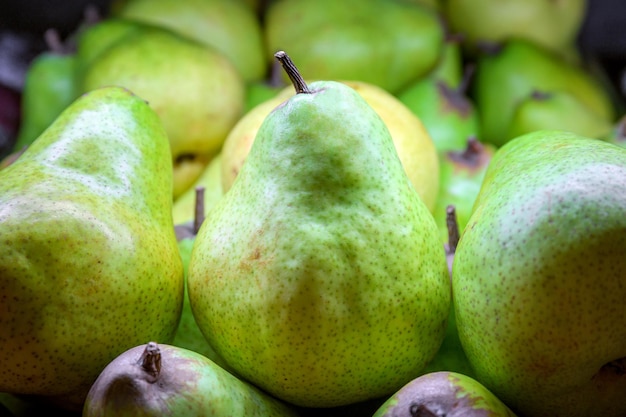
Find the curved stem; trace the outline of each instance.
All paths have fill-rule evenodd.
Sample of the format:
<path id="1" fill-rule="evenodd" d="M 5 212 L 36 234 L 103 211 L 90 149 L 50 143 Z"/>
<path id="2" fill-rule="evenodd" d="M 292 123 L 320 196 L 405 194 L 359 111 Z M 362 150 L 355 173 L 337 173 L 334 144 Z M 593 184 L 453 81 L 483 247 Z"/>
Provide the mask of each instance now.
<path id="1" fill-rule="evenodd" d="M 446 209 L 446 223 L 448 231 L 448 240 L 447 251 L 452 254 L 455 252 L 460 238 L 460 234 L 458 224 L 456 217 L 456 211 L 454 205 L 448 205 Z"/>
<path id="2" fill-rule="evenodd" d="M 142 369 L 156 379 L 159 375 L 161 368 L 161 355 L 160 350 L 156 342 L 149 342 L 143 352 L 140 358 L 139 363 Z"/>
<path id="3" fill-rule="evenodd" d="M 277 51 L 274 55 L 281 64 L 283 68 L 289 77 L 298 95 L 302 93 L 307 94 L 311 93 L 306 83 L 299 72 L 297 68 L 291 59 L 286 52 L 282 51 Z"/>
<path id="4" fill-rule="evenodd" d="M 205 214 L 205 204 L 204 194 L 205 188 L 201 186 L 195 188 L 196 194 L 195 208 L 194 221 L 194 231 L 193 229 L 194 234 L 197 234 L 204 220 Z"/>

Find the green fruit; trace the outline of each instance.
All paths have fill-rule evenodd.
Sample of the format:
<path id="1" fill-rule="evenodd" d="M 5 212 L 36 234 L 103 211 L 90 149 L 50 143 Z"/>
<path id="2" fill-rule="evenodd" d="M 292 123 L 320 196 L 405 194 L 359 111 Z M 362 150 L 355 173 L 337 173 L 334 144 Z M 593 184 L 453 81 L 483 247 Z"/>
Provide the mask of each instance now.
<path id="1" fill-rule="evenodd" d="M 471 377 L 457 372 L 442 371 L 428 373 L 417 378 L 408 383 L 386 401 L 376 412 L 373 417 L 426 417 L 449 416 L 484 417 L 515 417 L 514 413 L 497 397 L 488 389 L 479 382 Z"/>
<path id="2" fill-rule="evenodd" d="M 357 80 L 377 85 L 394 94 L 428 72 L 437 64 L 444 42 L 444 29 L 438 14 L 429 7 L 396 0 L 376 0 L 365 2 L 358 0 L 278 0 L 270 3 L 265 14 L 265 30 L 268 52 L 281 49 L 294 51 L 292 55 L 307 79 L 328 80 Z M 274 57 L 268 54 L 268 58 L 273 61 Z"/>
<path id="3" fill-rule="evenodd" d="M 182 37 L 164 29 L 143 27 L 143 30 L 133 32 L 102 52 L 94 59 L 86 70 L 80 88 L 82 92 L 108 85 L 118 85 L 126 88 L 147 101 L 158 114 L 169 137 L 174 169 L 173 199 L 177 198 L 193 184 L 204 170 L 210 160 L 220 148 L 227 134 L 242 114 L 244 102 L 244 83 L 234 66 L 222 55 L 215 50 Z"/>
<path id="4" fill-rule="evenodd" d="M 521 99 L 516 105 L 506 134 L 506 138 L 512 138 L 539 130 L 564 130 L 580 135 L 599 139 L 607 136 L 613 127 L 612 120 L 599 116 L 571 93 L 564 91 L 554 91 L 546 93 L 539 91 L 533 91 L 528 96 Z"/>
<path id="5" fill-rule="evenodd" d="M 489 55 L 484 55 L 478 61 L 471 94 L 475 101 L 481 121 L 481 139 L 500 147 L 509 140 L 508 131 L 518 102 L 529 96 L 534 91 L 540 91 L 548 94 L 558 91 L 568 92 L 600 120 L 612 121 L 615 113 L 611 98 L 603 84 L 583 67 L 573 64 L 558 57 L 554 53 L 523 40 L 508 41 L 499 51 Z"/>
<path id="6" fill-rule="evenodd" d="M 504 2 L 497 0 L 448 0 L 443 3 L 443 13 L 453 32 L 461 33 L 464 37 L 464 47 L 467 51 L 474 52 L 481 43 L 500 43 L 516 38 L 528 40 L 558 53 L 574 44 L 586 14 L 587 0 L 565 0 L 557 1 L 535 0 L 508 0 Z"/>
<path id="7" fill-rule="evenodd" d="M 74 52 L 69 50 L 49 49 L 39 54 L 31 63 L 26 73 L 21 98 L 21 119 L 20 126 L 13 150 L 18 151 L 32 143 L 59 115 L 63 110 L 73 102 L 77 95 L 74 76 L 76 58 Z M 48 31 L 46 36 L 59 36 L 53 31 Z"/>
<path id="8" fill-rule="evenodd" d="M 474 203 L 480 190 L 485 173 L 495 149 L 494 147 L 480 142 L 474 137 L 470 137 L 465 140 L 465 149 L 461 151 L 453 151 L 445 152 L 440 155 L 440 185 L 437 203 L 434 213 L 434 217 L 439 228 L 443 243 L 448 240 L 448 230 L 446 218 L 447 207 L 452 204 L 455 208 L 455 212 L 458 228 L 462 232 L 466 225 L 471 214 Z"/>
<path id="9" fill-rule="evenodd" d="M 480 135 L 479 115 L 473 102 L 462 89 L 454 89 L 444 81 L 434 77 L 426 77 L 419 80 L 398 95 L 399 100 L 409 108 L 423 123 L 432 139 L 438 152 L 457 151 L 464 149 L 468 137 L 476 137 Z"/>
<path id="10" fill-rule="evenodd" d="M 183 267 L 178 250 L 171 217 L 171 196 L 172 170 L 167 137 L 156 114 L 142 99 L 121 88 L 108 87 L 83 95 L 68 107 L 38 139 L 12 164 L 0 171 L 0 287 L 3 295 L 0 319 L 0 391 L 46 397 L 68 408 L 80 407 L 90 386 L 102 368 L 120 352 L 151 336 L 170 341 L 177 327 L 183 300 Z"/>
<path id="11" fill-rule="evenodd" d="M 626 256 L 626 150 L 605 142 L 560 131 L 538 131 L 514 139 L 498 150 L 492 158 L 471 216 L 457 247 L 453 267 L 453 294 L 460 339 L 476 374 L 476 378 L 518 413 L 525 416 L 599 416 L 614 417 L 626 415 L 626 378 L 626 338 L 623 331 L 626 314 Z"/>
<path id="12" fill-rule="evenodd" d="M 296 417 L 295 412 L 287 405 L 273 398 L 252 385 L 235 377 L 207 358 L 195 352 L 175 346 L 151 342 L 128 349 L 113 360 L 105 367 L 91 388 L 85 402 L 82 417 L 165 417 L 169 416 L 184 417 L 201 417 L 205 416 L 222 417 L 240 416 L 255 417 Z"/>
<path id="13" fill-rule="evenodd" d="M 246 82 L 262 80 L 266 73 L 265 46 L 260 22 L 253 10 L 243 2 L 227 0 L 186 0 L 182 2 L 177 0 L 128 0 L 115 15 L 118 17 L 163 27 L 217 50 L 231 61 Z"/>
<path id="14" fill-rule="evenodd" d="M 189 295 L 196 322 L 213 347 L 242 377 L 275 396 L 296 405 L 308 407 L 333 407 L 385 396 L 415 377 L 435 354 L 443 339 L 450 305 L 450 287 L 445 256 L 434 219 L 408 179 L 384 121 L 356 90 L 341 82 L 319 81 L 306 85 L 282 50 L 275 55 L 287 68 L 298 92 L 270 113 L 260 127 L 250 152 L 231 188 L 207 216 L 196 238 L 189 266 Z"/>

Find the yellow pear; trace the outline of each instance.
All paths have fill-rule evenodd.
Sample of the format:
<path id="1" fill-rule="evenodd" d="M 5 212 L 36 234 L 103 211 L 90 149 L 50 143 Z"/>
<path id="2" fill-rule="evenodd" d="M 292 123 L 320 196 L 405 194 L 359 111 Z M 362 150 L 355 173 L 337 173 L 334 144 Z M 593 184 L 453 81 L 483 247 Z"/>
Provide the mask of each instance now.
<path id="1" fill-rule="evenodd" d="M 432 213 L 436 202 L 439 184 L 439 159 L 432 139 L 420 119 L 392 94 L 374 84 L 352 80 L 341 81 L 356 90 L 380 116 L 383 120 L 390 132 L 397 152 L 405 171 L 414 187 L 428 208 Z M 255 139 L 258 129 L 266 117 L 280 104 L 295 94 L 293 87 L 289 86 L 274 97 L 259 104 L 246 113 L 233 127 L 224 141 L 221 153 L 221 182 L 224 193 L 229 190 L 241 168 Z"/>

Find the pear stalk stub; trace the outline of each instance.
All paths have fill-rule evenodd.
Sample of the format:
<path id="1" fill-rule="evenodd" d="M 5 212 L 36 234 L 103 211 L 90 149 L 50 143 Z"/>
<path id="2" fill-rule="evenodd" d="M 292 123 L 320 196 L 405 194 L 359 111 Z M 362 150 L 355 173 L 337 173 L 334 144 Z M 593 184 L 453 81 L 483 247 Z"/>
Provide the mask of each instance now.
<path id="1" fill-rule="evenodd" d="M 282 66 L 289 77 L 295 89 L 298 94 L 304 93 L 305 94 L 310 94 L 311 92 L 306 83 L 299 72 L 297 68 L 286 52 L 282 51 L 275 52 L 275 56 Z"/>

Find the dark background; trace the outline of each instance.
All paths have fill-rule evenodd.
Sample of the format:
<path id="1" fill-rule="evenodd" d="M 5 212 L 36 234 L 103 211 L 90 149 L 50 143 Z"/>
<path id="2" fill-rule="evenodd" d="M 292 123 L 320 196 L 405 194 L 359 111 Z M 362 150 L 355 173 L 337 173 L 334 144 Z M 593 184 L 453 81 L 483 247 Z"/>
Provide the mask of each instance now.
<path id="1" fill-rule="evenodd" d="M 102 15 L 106 15 L 113 0 L 0 0 L 0 159 L 11 148 L 19 125 L 19 101 L 25 73 L 31 60 L 46 48 L 43 38 L 44 31 L 49 28 L 56 28 L 64 39 L 77 28 L 84 16 L 84 12 L 88 5 L 95 6 Z M 595 65 L 615 87 L 616 100 L 626 103 L 626 0 L 588 0 L 588 10 L 578 41 L 579 49 L 586 61 Z"/>

